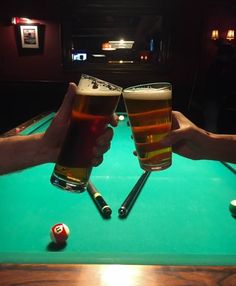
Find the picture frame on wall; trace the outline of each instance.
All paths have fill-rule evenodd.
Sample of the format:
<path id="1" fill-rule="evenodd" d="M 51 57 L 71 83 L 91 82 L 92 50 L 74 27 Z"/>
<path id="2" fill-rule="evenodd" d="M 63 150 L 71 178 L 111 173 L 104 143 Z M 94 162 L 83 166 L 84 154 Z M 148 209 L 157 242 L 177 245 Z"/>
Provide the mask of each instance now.
<path id="1" fill-rule="evenodd" d="M 39 41 L 38 30 L 38 26 L 36 25 L 26 26 L 28 25 L 20 25 L 21 42 L 22 48 L 38 49 L 39 47 Z"/>
<path id="2" fill-rule="evenodd" d="M 43 52 L 44 42 L 44 38 L 45 26 L 40 24 L 30 24 L 32 25 L 24 24 L 18 24 L 20 25 L 16 25 L 16 32 L 17 46 L 19 54 L 20 55 L 33 55 L 42 54 Z"/>

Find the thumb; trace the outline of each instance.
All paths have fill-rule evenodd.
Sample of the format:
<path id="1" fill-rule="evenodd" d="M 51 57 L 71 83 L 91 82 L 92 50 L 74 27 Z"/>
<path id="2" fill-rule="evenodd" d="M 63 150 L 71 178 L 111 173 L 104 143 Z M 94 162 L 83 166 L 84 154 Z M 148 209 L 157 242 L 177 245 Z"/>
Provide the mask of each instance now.
<path id="1" fill-rule="evenodd" d="M 75 97 L 77 87 L 75 83 L 69 83 L 68 89 L 63 101 L 63 102 L 60 107 L 57 113 L 56 117 L 58 117 L 62 119 L 63 120 L 68 117 L 70 116 L 74 100 L 74 95 Z"/>
<path id="2" fill-rule="evenodd" d="M 164 146 L 168 146 L 177 144 L 178 142 L 184 140 L 186 136 L 185 137 L 185 132 L 184 132 L 180 129 L 175 129 L 177 130 L 173 130 L 162 140 L 161 140 L 160 144 Z"/>

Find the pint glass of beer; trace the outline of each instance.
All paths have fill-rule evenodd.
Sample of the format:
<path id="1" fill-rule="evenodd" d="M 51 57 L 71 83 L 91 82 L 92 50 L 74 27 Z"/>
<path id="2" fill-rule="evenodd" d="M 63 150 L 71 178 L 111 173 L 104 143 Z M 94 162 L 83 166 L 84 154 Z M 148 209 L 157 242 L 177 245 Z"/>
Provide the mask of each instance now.
<path id="1" fill-rule="evenodd" d="M 66 137 L 52 175 L 51 180 L 52 184 L 66 190 L 73 192 L 81 192 L 85 190 L 92 170 L 91 162 L 93 157 L 93 149 L 96 140 L 104 131 L 109 121 L 117 106 L 119 98 L 122 92 L 122 88 L 115 85 L 93 77 L 83 74 L 79 82 L 72 112 L 70 125 L 68 129 Z"/>
<path id="2" fill-rule="evenodd" d="M 166 169 L 171 165 L 172 157 L 172 151 L 171 146 L 163 147 L 159 143 L 168 133 L 171 129 L 172 91 L 171 83 L 161 82 L 152 83 L 130 87 L 124 90 L 123 91 L 123 96 L 131 128 L 136 150 L 141 168 L 147 171 L 154 171 Z"/>

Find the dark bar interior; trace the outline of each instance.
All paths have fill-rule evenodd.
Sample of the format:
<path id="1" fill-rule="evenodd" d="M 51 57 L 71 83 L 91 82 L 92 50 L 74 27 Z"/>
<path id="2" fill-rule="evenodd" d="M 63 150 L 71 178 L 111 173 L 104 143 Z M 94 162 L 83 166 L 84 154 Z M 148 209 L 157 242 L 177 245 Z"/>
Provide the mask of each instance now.
<path id="1" fill-rule="evenodd" d="M 53 0 L 43 4 L 39 1 L 3 1 L 0 13 L 0 37 L 1 41 L 0 64 L 0 91 L 2 99 L 1 110 L 2 117 L 1 124 L 1 133 L 10 129 L 36 115 L 46 110 L 56 110 L 61 102 L 69 81 L 78 82 L 81 73 L 87 73 L 113 82 L 124 87 L 146 82 L 161 81 L 170 81 L 173 85 L 173 108 L 182 112 L 201 127 L 208 127 L 209 115 L 213 110 L 205 108 L 209 92 L 209 88 L 218 93 L 220 88 L 224 94 L 218 111 L 217 128 L 217 133 L 235 133 L 236 96 L 234 87 L 235 77 L 235 36 L 227 39 L 228 30 L 235 30 L 236 23 L 236 6 L 234 0 L 178 1 L 150 1 L 138 0 L 134 3 L 130 1 L 57 1 Z M 26 17 L 33 23 L 39 25 L 38 37 L 41 45 L 37 48 L 22 47 L 19 26 L 27 23 Z M 133 41 L 132 48 L 119 48 L 112 50 L 108 41 L 117 41 L 122 40 Z M 220 51 L 227 53 L 221 57 L 228 57 L 222 67 L 214 68 L 215 63 Z M 123 103 L 121 99 L 118 110 L 123 110 Z M 213 30 L 217 30 L 216 38 L 212 39 Z M 18 22 L 14 25 L 13 16 Z"/>
<path id="2" fill-rule="evenodd" d="M 229 285 L 236 285 L 236 252 L 235 243 L 236 217 L 229 212 L 228 201 L 234 202 L 231 206 L 235 213 L 235 167 L 224 162 L 207 160 L 190 160 L 179 155 L 171 168 L 162 172 L 153 172 L 139 196 L 137 203 L 127 218 L 120 220 L 114 206 L 119 205 L 134 185 L 134 180 L 140 176 L 141 171 L 128 144 L 130 140 L 129 125 L 122 97 L 116 110 L 124 117 L 117 127 L 119 136 L 112 143 L 116 144 L 110 159 L 110 165 L 94 175 L 93 181 L 114 210 L 105 220 L 97 216 L 96 208 L 87 201 L 86 193 L 73 197 L 57 190 L 50 184 L 51 162 L 2 176 L 0 183 L 0 218 L 4 230 L 0 236 L 0 285 L 35 285 L 126 286 Z M 21 1 L 3 0 L 0 7 L 0 137 L 6 137 L 24 129 L 25 122 L 32 122 L 32 134 L 47 128 L 64 98 L 69 82 L 78 83 L 82 74 L 87 74 L 104 80 L 124 88 L 145 83 L 168 82 L 172 84 L 172 98 L 173 110 L 178 110 L 198 126 L 212 133 L 227 134 L 236 134 L 236 0 L 75 0 Z M 55 219 L 68 218 L 71 227 L 71 238 L 59 249 L 54 249 L 48 239 L 47 227 Z M 37 124 L 33 118 L 47 114 L 51 118 Z M 93 260 L 96 255 L 104 246 L 104 257 Z M 114 250 L 114 259 L 109 256 L 110 249 Z M 129 256 L 129 248 L 136 250 L 131 253 L 135 259 Z"/>

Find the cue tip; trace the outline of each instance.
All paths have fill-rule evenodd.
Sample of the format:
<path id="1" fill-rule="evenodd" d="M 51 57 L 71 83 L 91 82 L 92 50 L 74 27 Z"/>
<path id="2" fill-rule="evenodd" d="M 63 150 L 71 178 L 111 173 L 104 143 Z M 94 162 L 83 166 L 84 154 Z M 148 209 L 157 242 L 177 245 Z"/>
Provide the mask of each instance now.
<path id="1" fill-rule="evenodd" d="M 110 217 L 112 213 L 112 212 L 111 208 L 108 206 L 106 206 L 103 210 L 102 212 L 105 217 Z"/>
<path id="2" fill-rule="evenodd" d="M 126 216 L 127 215 L 127 211 L 125 207 L 121 207 L 118 211 L 120 217 L 122 217 L 122 218 Z"/>
<path id="3" fill-rule="evenodd" d="M 112 211 L 110 207 L 106 202 L 102 196 L 97 190 L 95 186 L 93 185 L 91 181 L 89 181 L 87 187 L 88 192 L 93 200 L 97 206 L 97 207 L 101 214 L 104 218 L 110 218 L 112 213 Z"/>

